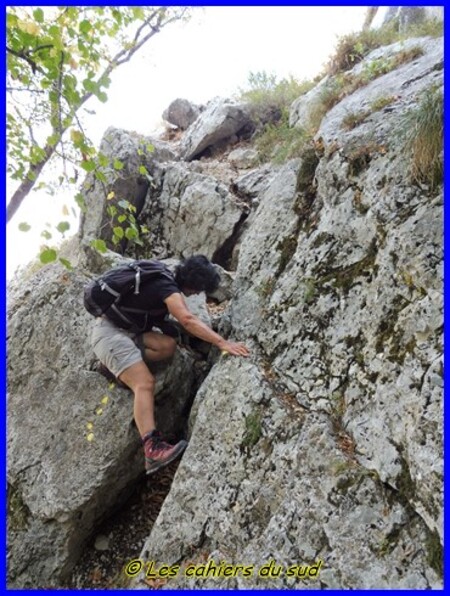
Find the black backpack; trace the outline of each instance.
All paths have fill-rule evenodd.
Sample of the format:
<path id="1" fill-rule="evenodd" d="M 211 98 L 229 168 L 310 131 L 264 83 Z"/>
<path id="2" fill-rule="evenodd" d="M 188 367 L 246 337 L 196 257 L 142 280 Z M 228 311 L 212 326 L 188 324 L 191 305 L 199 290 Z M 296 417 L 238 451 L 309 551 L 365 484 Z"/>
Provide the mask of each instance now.
<path id="1" fill-rule="evenodd" d="M 108 271 L 85 286 L 84 291 L 84 305 L 88 312 L 96 317 L 105 316 L 121 328 L 133 331 L 146 331 L 150 319 L 155 320 L 164 318 L 167 313 L 166 309 L 145 310 L 126 307 L 121 305 L 122 298 L 134 291 L 134 294 L 139 294 L 141 284 L 156 276 L 164 276 L 174 282 L 174 276 L 166 265 L 155 260 L 137 260 L 126 265 L 117 267 Z"/>

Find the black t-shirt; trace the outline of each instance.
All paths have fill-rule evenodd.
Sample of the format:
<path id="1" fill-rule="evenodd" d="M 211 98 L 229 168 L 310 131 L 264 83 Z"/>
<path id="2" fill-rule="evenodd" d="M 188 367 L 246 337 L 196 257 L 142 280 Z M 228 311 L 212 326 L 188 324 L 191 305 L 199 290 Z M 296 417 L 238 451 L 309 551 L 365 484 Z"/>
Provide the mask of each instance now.
<path id="1" fill-rule="evenodd" d="M 174 293 L 182 293 L 175 281 L 167 277 L 158 275 L 153 278 L 141 284 L 139 294 L 135 294 L 132 292 L 128 295 L 122 298 L 120 305 L 126 309 L 131 308 L 150 311 L 147 322 L 145 324 L 145 331 L 150 330 L 155 323 L 164 319 L 168 312 L 167 306 L 165 305 L 164 300 Z M 142 328 L 141 322 L 143 319 L 143 315 L 136 315 L 136 320 L 140 322 L 138 326 Z M 128 312 L 126 316 L 131 316 Z"/>

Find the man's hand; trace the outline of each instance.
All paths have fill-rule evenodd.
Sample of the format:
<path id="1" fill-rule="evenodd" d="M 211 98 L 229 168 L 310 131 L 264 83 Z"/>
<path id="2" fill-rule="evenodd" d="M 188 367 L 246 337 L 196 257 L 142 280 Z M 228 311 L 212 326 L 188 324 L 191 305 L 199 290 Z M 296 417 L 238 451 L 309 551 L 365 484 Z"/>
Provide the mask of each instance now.
<path id="1" fill-rule="evenodd" d="M 250 352 L 247 347 L 242 343 L 230 342 L 223 338 L 190 312 L 181 294 L 175 293 L 164 299 L 170 314 L 177 319 L 187 332 L 203 340 L 211 343 L 219 348 L 223 352 L 234 355 L 248 357 Z"/>
<path id="2" fill-rule="evenodd" d="M 233 355 L 238 356 L 248 357 L 250 353 L 249 349 L 243 343 L 239 342 L 231 342 L 224 340 L 218 346 L 223 354 L 229 354 Z"/>

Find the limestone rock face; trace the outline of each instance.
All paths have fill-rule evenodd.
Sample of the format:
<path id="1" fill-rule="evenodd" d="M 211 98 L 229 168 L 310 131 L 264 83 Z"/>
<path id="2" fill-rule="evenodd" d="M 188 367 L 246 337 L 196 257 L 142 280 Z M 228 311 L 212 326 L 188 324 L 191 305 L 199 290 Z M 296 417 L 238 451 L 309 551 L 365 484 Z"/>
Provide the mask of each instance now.
<path id="1" fill-rule="evenodd" d="M 226 186 L 220 183 L 213 177 L 193 172 L 183 163 L 174 163 L 159 168 L 155 175 L 154 186 L 149 193 L 141 217 L 151 231 L 147 241 L 151 253 L 162 257 L 177 256 L 187 257 L 200 252 L 210 258 L 222 247 L 227 239 L 232 236 L 234 229 L 242 215 L 242 210 L 235 197 L 231 194 Z"/>
<path id="2" fill-rule="evenodd" d="M 58 586 L 73 566 L 94 527 L 129 496 L 144 468 L 140 438 L 133 422 L 133 399 L 131 392 L 110 385 L 106 379 L 95 371 L 95 358 L 89 346 L 90 328 L 94 319 L 83 309 L 82 290 L 89 277 L 87 272 L 69 272 L 58 265 L 46 267 L 9 289 L 8 334 L 8 437 L 9 577 L 10 585 L 19 587 Z M 168 436 L 180 436 L 185 425 L 184 415 L 194 382 L 193 357 L 185 350 L 178 350 L 171 365 L 157 373 L 157 423 Z"/>
<path id="3" fill-rule="evenodd" d="M 375 80 L 341 101 L 324 117 L 313 148 L 280 169 L 258 196 L 258 208 L 250 215 L 240 248 L 233 297 L 227 315 L 232 337 L 245 341 L 253 350 L 248 361 L 221 357 L 196 396 L 190 420 L 191 438 L 170 493 L 142 553 L 142 559 L 181 565 L 180 573 L 168 583 L 172 588 L 253 588 L 266 586 L 256 570 L 273 558 L 285 571 L 270 584 L 276 588 L 315 588 L 318 584 L 285 573 L 290 566 L 323 562 L 318 580 L 322 588 L 442 588 L 443 495 L 442 360 L 443 297 L 442 292 L 442 190 L 411 183 L 410 158 L 399 130 L 408 111 L 428 88 L 442 85 L 442 40 L 415 40 L 424 47 L 424 55 Z M 182 565 L 209 560 L 255 566 L 253 577 L 187 578 Z M 388 107 L 373 112 L 358 126 L 348 129 L 341 124 L 349 109 L 363 108 L 380 97 L 382 84 L 394 100 Z M 132 585 L 142 588 L 141 577 Z"/>
<path id="4" fill-rule="evenodd" d="M 272 559 L 284 569 L 281 576 L 269 579 L 273 588 L 313 588 L 319 584 L 324 588 L 358 587 L 363 588 L 422 588 L 439 585 L 436 574 L 428 568 L 422 546 L 427 541 L 427 528 L 419 516 L 412 516 L 408 507 L 397 500 L 394 492 L 381 483 L 376 473 L 348 460 L 337 441 L 332 420 L 325 412 L 306 410 L 274 386 L 258 364 L 254 353 L 251 362 L 228 358 L 215 366 L 197 395 L 193 415 L 195 419 L 191 439 L 169 495 L 141 555 L 142 559 L 174 565 L 184 561 L 199 565 L 211 558 L 218 566 L 222 563 L 251 566 L 252 576 L 186 578 L 182 564 L 178 576 L 169 582 L 170 588 L 225 589 L 267 588 L 268 578 L 258 577 L 258 570 Z M 287 577 L 287 568 L 314 563 L 322 565 L 317 580 Z M 142 589 L 145 585 L 138 578 L 133 585 Z M 389 569 L 385 564 L 385 551 L 389 551 Z"/>
<path id="5" fill-rule="evenodd" d="M 172 102 L 163 114 L 163 118 L 169 122 L 182 130 L 185 130 L 196 120 L 200 113 L 200 111 L 198 107 L 185 99 L 179 98 Z"/>
<path id="6" fill-rule="evenodd" d="M 105 178 L 100 180 L 92 173 L 87 175 L 81 190 L 86 209 L 81 218 L 79 233 L 79 237 L 82 243 L 88 244 L 95 239 L 102 239 L 108 242 L 110 248 L 116 248 L 110 243 L 112 235 L 111 217 L 108 213 L 108 207 L 114 206 L 117 210 L 116 225 L 118 216 L 125 212 L 118 203 L 124 200 L 129 201 L 138 214 L 142 208 L 150 183 L 145 171 L 150 175 L 154 166 L 157 162 L 172 161 L 176 159 L 176 154 L 165 142 L 138 134 L 111 127 L 105 132 L 99 150 L 106 158 L 109 164 L 103 168 L 102 173 Z"/>
<path id="7" fill-rule="evenodd" d="M 191 300 L 190 307 L 224 336 L 247 344 L 252 352 L 247 359 L 221 355 L 210 357 L 211 371 L 195 396 L 188 425 L 189 443 L 154 527 L 141 553 L 142 560 L 181 566 L 178 574 L 167 581 L 164 588 L 267 588 L 267 580 L 258 575 L 259 568 L 272 560 L 282 569 L 269 583 L 275 589 L 442 589 L 443 497 L 442 399 L 443 395 L 442 188 L 412 181 L 411 156 L 405 145 L 404 124 L 427 90 L 443 86 L 442 39 L 420 38 L 376 50 L 346 75 L 356 78 L 387 64 L 402 52 L 412 58 L 367 79 L 323 114 L 315 137 L 299 156 L 280 167 L 269 165 L 245 171 L 224 156 L 209 158 L 203 152 L 251 126 L 245 108 L 227 100 L 213 101 L 186 131 L 181 141 L 183 161 L 165 152 L 145 166 L 152 179 L 140 196 L 135 173 L 123 189 L 139 197 L 139 222 L 150 230 L 138 257 L 176 258 L 201 252 L 232 272 L 222 271 L 224 282 L 213 298 L 219 308 L 206 309 L 204 298 Z M 92 525 L 123 500 L 142 468 L 138 437 L 131 424 L 131 395 L 109 386 L 96 372 L 86 339 L 90 320 L 81 307 L 81 288 L 90 270 L 69 273 L 54 265 L 11 287 L 8 316 L 9 353 L 8 440 L 11 584 L 19 587 L 56 586 L 75 560 Z M 179 349 L 173 364 L 158 376 L 158 391 L 175 411 L 172 419 L 161 404 L 160 422 L 167 432 L 179 433 L 183 423 L 176 414 L 192 402 L 195 380 L 192 349 Z M 96 259 L 82 246 L 102 229 L 106 198 L 91 195 L 81 229 L 82 248 L 96 273 L 121 257 L 112 252 Z M 309 128 L 316 103 L 337 81 L 330 77 L 292 105 L 291 125 Z M 187 577 L 184 567 L 209 561 L 250 567 L 250 575 Z M 122 153 L 125 172 L 139 172 L 137 144 L 121 135 L 131 161 Z M 298 566 L 320 566 L 316 579 L 298 573 Z M 130 587 L 149 588 L 140 574 Z M 109 395 L 101 415 L 95 413 L 105 395 Z M 124 246 L 125 258 L 135 258 L 134 249 Z M 87 441 L 88 421 L 95 440 Z"/>
<path id="8" fill-rule="evenodd" d="M 404 33 L 413 26 L 426 21 L 434 19 L 442 21 L 444 14 L 442 6 L 392 6 L 387 10 L 384 18 L 382 24 L 385 24 L 396 20 L 398 23 L 399 30 Z"/>
<path id="9" fill-rule="evenodd" d="M 333 83 L 330 77 L 326 76 L 321 80 L 319 84 L 293 102 L 290 109 L 289 118 L 289 125 L 292 127 L 297 127 L 309 130 L 313 128 L 315 115 L 314 112 L 318 103 L 326 92 L 332 89 Z"/>
<path id="10" fill-rule="evenodd" d="M 381 98 L 386 98 L 393 94 L 397 94 L 400 101 L 403 97 L 415 97 L 418 90 L 429 84 L 435 79 L 438 83 L 442 77 L 442 68 L 443 46 L 442 38 L 433 39 L 428 37 L 410 39 L 373 50 L 365 59 L 345 74 L 348 81 L 353 81 L 358 77 L 365 76 L 369 82 L 346 97 L 327 113 L 327 117 L 338 107 L 349 114 L 353 109 L 360 112 L 370 107 L 360 103 L 361 99 L 372 103 Z M 318 105 L 321 100 L 334 93 L 339 86 L 339 78 L 343 74 L 325 77 L 318 85 L 305 94 L 299 97 L 291 106 L 289 120 L 290 125 L 308 130 L 312 128 L 318 117 Z M 414 61 L 407 61 L 403 64 L 380 76 L 375 76 L 377 70 L 387 66 L 390 60 L 414 50 L 418 53 Z"/>
<path id="11" fill-rule="evenodd" d="M 250 112 L 246 105 L 237 103 L 233 101 L 219 98 L 211 102 L 201 114 L 194 124 L 188 130 L 182 140 L 181 147 L 181 154 L 184 159 L 188 161 L 194 159 L 202 153 L 207 148 L 227 139 L 240 132 L 244 128 L 252 125 Z"/>
<path id="12" fill-rule="evenodd" d="M 228 159 L 230 163 L 238 168 L 243 169 L 247 169 L 253 167 L 257 164 L 258 157 L 258 153 L 256 150 L 247 148 L 248 149 L 237 149 L 233 151 L 228 155 Z"/>

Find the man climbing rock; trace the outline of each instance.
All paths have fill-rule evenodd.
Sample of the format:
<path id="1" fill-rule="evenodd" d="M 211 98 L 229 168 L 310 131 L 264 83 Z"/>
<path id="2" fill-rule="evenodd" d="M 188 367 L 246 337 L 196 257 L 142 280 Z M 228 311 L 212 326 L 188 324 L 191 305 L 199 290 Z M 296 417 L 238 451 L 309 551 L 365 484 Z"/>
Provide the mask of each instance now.
<path id="1" fill-rule="evenodd" d="M 156 427 L 154 413 L 154 396 L 155 380 L 146 363 L 165 360 L 172 357 L 176 349 L 176 341 L 173 336 L 177 334 L 174 326 L 164 320 L 168 314 L 172 315 L 189 334 L 216 346 L 223 352 L 233 355 L 247 357 L 250 350 L 242 343 L 228 341 L 212 330 L 189 310 L 182 294 L 188 296 L 202 292 L 211 293 L 217 289 L 221 278 L 214 266 L 204 255 L 197 255 L 184 260 L 177 266 L 173 275 L 165 266 L 157 261 L 148 261 L 155 269 L 155 274 L 145 279 L 138 266 L 136 280 L 133 285 L 134 292 L 128 291 L 119 297 L 120 292 L 112 288 L 107 273 L 91 285 L 100 295 L 109 293 L 115 301 L 108 309 L 100 308 L 95 314 L 104 313 L 96 318 L 91 339 L 94 352 L 102 364 L 122 383 L 129 387 L 134 393 L 134 418 L 144 446 L 146 473 L 150 474 L 177 458 L 188 445 L 183 439 L 174 445 L 165 442 Z M 155 326 L 163 332 L 154 330 Z"/>

